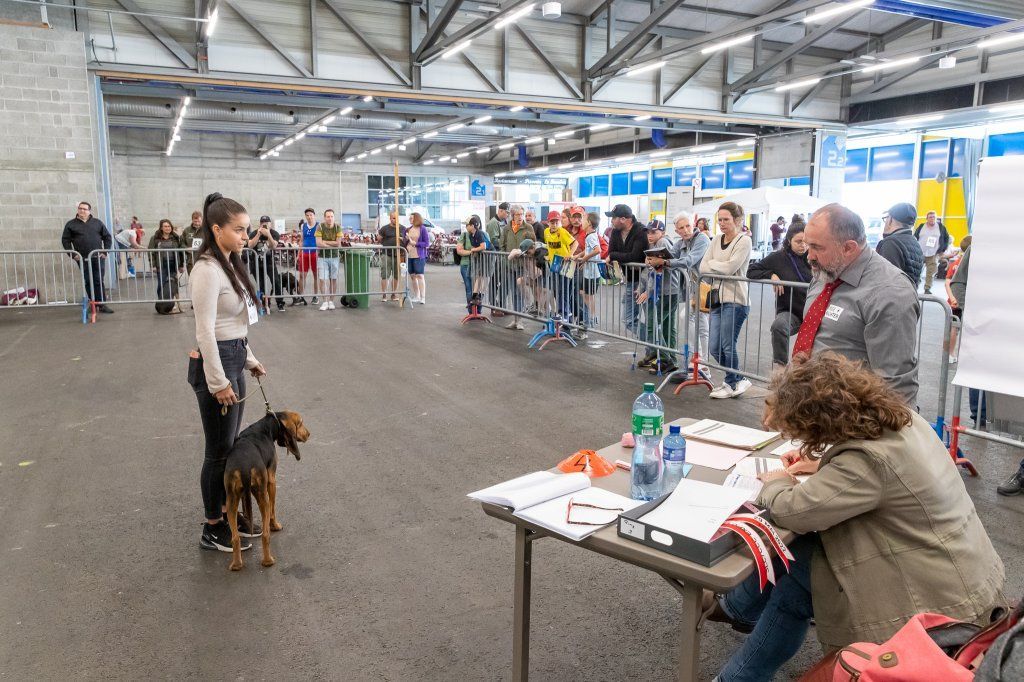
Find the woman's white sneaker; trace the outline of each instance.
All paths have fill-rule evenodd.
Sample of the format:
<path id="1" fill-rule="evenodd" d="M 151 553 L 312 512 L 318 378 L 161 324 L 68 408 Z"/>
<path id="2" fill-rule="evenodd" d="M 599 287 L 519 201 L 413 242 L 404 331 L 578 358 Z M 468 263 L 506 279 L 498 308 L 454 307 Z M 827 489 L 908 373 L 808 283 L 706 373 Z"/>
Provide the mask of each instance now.
<path id="1" fill-rule="evenodd" d="M 746 392 L 750 388 L 752 387 L 752 383 L 746 379 L 741 379 L 732 390 L 732 396 L 728 396 L 734 398 L 739 396 Z"/>
<path id="2" fill-rule="evenodd" d="M 717 399 L 724 399 L 733 397 L 733 389 L 727 384 L 723 383 L 721 386 L 713 390 L 709 395 L 710 398 Z"/>

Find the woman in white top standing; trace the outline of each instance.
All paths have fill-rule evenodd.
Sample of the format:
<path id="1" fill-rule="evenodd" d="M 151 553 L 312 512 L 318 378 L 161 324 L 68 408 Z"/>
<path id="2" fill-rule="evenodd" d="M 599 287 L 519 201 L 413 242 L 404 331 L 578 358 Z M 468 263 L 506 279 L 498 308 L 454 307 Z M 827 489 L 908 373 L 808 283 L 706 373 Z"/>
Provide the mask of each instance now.
<path id="1" fill-rule="evenodd" d="M 749 312 L 747 283 L 712 278 L 709 298 L 710 316 L 710 351 L 715 360 L 721 365 L 732 370 L 738 369 L 737 340 Z M 725 202 L 719 208 L 717 218 L 720 234 L 713 239 L 699 266 L 701 274 L 722 275 L 744 277 L 747 271 L 752 245 L 750 236 L 743 232 L 744 209 L 733 202 Z M 734 371 L 726 370 L 723 384 L 710 393 L 711 398 L 726 398 L 737 397 L 750 388 L 751 382 Z"/>
<path id="2" fill-rule="evenodd" d="M 199 236 L 202 240 L 191 275 L 192 302 L 195 314 L 198 351 L 191 354 L 188 371 L 188 380 L 196 394 L 205 437 L 205 455 L 201 475 L 201 488 L 206 520 L 200 542 L 203 549 L 231 552 L 231 533 L 223 515 L 226 496 L 223 479 L 227 455 L 240 429 L 245 391 L 244 371 L 249 370 L 255 378 L 267 373 L 247 344 L 248 325 L 257 322 L 256 293 L 241 255 L 248 238 L 249 218 L 245 207 L 215 192 L 206 198 Z M 260 532 L 252 520 L 239 516 L 239 532 L 246 537 L 257 537 Z M 251 543 L 245 542 L 242 549 L 251 549 Z"/>

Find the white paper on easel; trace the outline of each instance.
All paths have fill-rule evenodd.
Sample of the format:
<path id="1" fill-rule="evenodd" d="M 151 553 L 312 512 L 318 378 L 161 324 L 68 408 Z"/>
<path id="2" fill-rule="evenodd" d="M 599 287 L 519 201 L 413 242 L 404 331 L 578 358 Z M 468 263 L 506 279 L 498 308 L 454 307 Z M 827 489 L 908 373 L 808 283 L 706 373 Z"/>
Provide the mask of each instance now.
<path id="1" fill-rule="evenodd" d="M 1020 178 L 1024 176 L 1024 156 L 986 157 L 980 165 L 974 216 L 967 290 L 958 366 L 953 384 L 1024 398 L 1024 310 L 1019 301 L 1019 292 L 1024 290 L 1024 270 L 1020 266 L 1024 253 L 1024 242 L 1020 238 L 1020 221 L 1014 217 L 1019 213 Z"/>

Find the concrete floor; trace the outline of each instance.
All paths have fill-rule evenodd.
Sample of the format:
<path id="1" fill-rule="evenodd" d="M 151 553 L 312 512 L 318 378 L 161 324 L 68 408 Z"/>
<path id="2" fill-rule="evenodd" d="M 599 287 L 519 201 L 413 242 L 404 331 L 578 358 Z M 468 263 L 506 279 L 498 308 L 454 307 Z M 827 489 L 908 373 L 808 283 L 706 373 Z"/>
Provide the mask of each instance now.
<path id="1" fill-rule="evenodd" d="M 199 551 L 202 432 L 184 368 L 193 333 L 192 316 L 157 317 L 150 306 L 121 307 L 94 326 L 82 326 L 71 309 L 0 313 L 0 352 L 7 392 L 0 418 L 0 511 L 5 521 L 0 532 L 0 677 L 11 679 L 191 679 L 500 680 L 510 678 L 513 529 L 484 515 L 465 493 L 526 472 L 547 468 L 578 448 L 601 448 L 628 428 L 631 401 L 649 375 L 629 372 L 629 345 L 610 343 L 601 348 L 525 350 L 528 334 L 491 326 L 459 327 L 461 285 L 454 267 L 429 271 L 430 304 L 412 311 L 374 305 L 369 311 L 294 309 L 261 321 L 250 333 L 254 350 L 270 371 L 266 384 L 273 407 L 299 410 L 313 434 L 299 463 L 290 458 L 281 464 L 279 511 L 285 530 L 273 538 L 278 565 L 264 570 L 254 548 L 242 573 L 227 572 L 228 555 Z M 531 673 L 538 680 L 669 679 L 674 675 L 679 599 L 659 577 L 548 539 L 535 545 Z M 972 441 L 968 449 L 983 476 L 966 482 L 1008 571 L 1007 594 L 1019 598 L 1024 587 L 1024 554 L 1020 534 L 1024 498 L 998 499 L 993 487 L 1017 465 L 1018 451 Z M 763 392 L 732 401 L 710 401 L 697 390 L 667 400 L 667 418 L 714 416 L 747 424 L 757 420 Z M 709 680 L 739 643 L 741 636 L 716 623 L 705 629 L 700 675 Z M 818 658 L 813 636 L 779 678 L 792 679 Z M 247 423 L 262 413 L 258 396 L 247 405 Z"/>

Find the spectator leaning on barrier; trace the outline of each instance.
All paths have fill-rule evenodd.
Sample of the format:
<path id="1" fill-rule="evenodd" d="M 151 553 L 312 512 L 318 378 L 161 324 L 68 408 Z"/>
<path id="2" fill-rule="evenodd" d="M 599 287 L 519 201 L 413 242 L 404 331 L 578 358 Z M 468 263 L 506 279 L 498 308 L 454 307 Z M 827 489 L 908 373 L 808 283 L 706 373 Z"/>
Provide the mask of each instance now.
<path id="1" fill-rule="evenodd" d="M 688 214 L 683 212 L 674 218 L 674 228 L 679 239 L 670 246 L 669 250 L 671 257 L 667 262 L 668 267 L 678 272 L 680 296 L 685 295 L 688 289 L 693 294 L 688 303 L 692 311 L 699 316 L 699 344 L 698 351 L 702 357 L 706 357 L 709 350 L 709 314 L 700 310 L 699 283 L 699 265 L 710 244 L 710 240 L 707 235 L 696 230 Z M 656 267 L 661 264 L 658 257 L 647 258 L 648 263 Z"/>
<path id="2" fill-rule="evenodd" d="M 490 247 L 489 239 L 481 224 L 480 216 L 472 215 L 466 222 L 466 228 L 456 245 L 456 252 L 460 257 L 460 273 L 464 283 L 467 300 L 467 312 L 474 312 L 473 305 L 477 306 L 476 312 L 480 313 L 482 287 L 486 285 L 487 274 L 486 269 L 490 264 L 479 255 Z"/>
<path id="3" fill-rule="evenodd" d="M 151 237 L 147 248 L 151 251 L 150 255 L 151 263 L 157 279 L 157 298 L 161 301 L 176 300 L 178 292 L 177 277 L 179 269 L 184 266 L 183 255 L 181 251 L 183 244 L 179 235 L 174 231 L 174 227 L 170 220 L 165 218 L 160 220 L 157 229 Z M 175 304 L 165 312 L 158 307 L 158 311 L 162 314 L 174 314 L 182 312 Z M 165 249 L 170 250 L 165 253 L 158 252 Z"/>
<path id="4" fill-rule="evenodd" d="M 486 228 L 489 243 L 488 250 L 499 248 L 502 235 L 507 228 L 509 220 L 509 211 L 510 203 L 502 202 L 497 205 L 495 216 L 488 221 Z M 488 297 L 491 304 L 504 308 L 506 294 L 505 287 L 506 283 L 501 276 L 490 278 L 488 288 Z M 502 317 L 505 313 L 500 310 L 492 310 L 492 317 Z"/>
<path id="5" fill-rule="evenodd" d="M 197 251 L 202 244 L 202 239 L 200 232 L 202 221 L 202 213 L 199 211 L 193 211 L 190 224 L 182 231 L 182 242 L 184 247 L 192 250 L 186 256 L 186 268 L 190 275 L 194 264 L 194 252 Z"/>
<path id="6" fill-rule="evenodd" d="M 966 303 L 966 292 L 969 274 L 971 249 L 969 243 L 952 279 L 948 284 L 950 293 L 952 307 L 959 309 L 962 321 Z M 970 414 L 976 428 L 983 428 L 987 421 L 986 401 L 979 389 L 968 388 Z M 1022 461 L 1019 472 L 996 491 L 1004 495 L 1014 495 L 1021 493 L 1021 485 L 1024 479 L 1017 474 L 1024 473 L 1024 461 Z"/>
<path id="7" fill-rule="evenodd" d="M 780 250 L 774 251 L 763 259 L 749 266 L 747 276 L 752 279 L 807 283 L 811 280 L 811 270 L 807 260 L 807 250 L 804 237 L 805 223 L 794 221 L 787 231 Z M 806 300 L 807 290 L 802 288 L 775 286 L 776 302 L 776 316 L 771 326 L 773 353 L 773 360 L 776 365 L 786 365 L 789 360 L 789 341 L 791 336 L 797 332 L 803 319 L 803 312 Z"/>
<path id="8" fill-rule="evenodd" d="M 548 278 L 550 282 L 556 308 L 556 313 L 564 318 L 568 316 L 570 309 L 569 287 L 561 275 L 561 271 L 575 251 L 576 247 L 576 242 L 568 230 L 562 226 L 563 214 L 552 210 L 549 214 L 548 226 L 544 231 L 543 240 L 547 247 L 547 256 L 550 274 Z"/>
<path id="9" fill-rule="evenodd" d="M 800 649 L 813 616 L 818 641 L 828 653 L 857 642 L 885 642 L 917 613 L 932 613 L 987 626 L 996 610 L 1009 606 L 1003 592 L 1006 573 L 954 463 L 930 425 L 874 373 L 835 354 L 826 352 L 816 357 L 795 359 L 792 367 L 774 377 L 764 412 L 764 425 L 804 444 L 800 451 L 782 456 L 787 469 L 764 473 L 756 504 L 768 511 L 775 525 L 801 535 L 788 546 L 795 557 L 788 572 L 776 561 L 778 579 L 762 593 L 756 575 L 720 599 L 708 618 L 730 622 L 737 628 L 754 628 L 715 679 L 723 680 L 772 680 L 780 667 Z M 802 484 L 793 475 L 811 474 Z"/>
<path id="10" fill-rule="evenodd" d="M 382 292 L 382 301 L 386 301 L 390 292 L 390 300 L 398 301 L 399 274 L 400 268 L 399 264 L 400 256 L 395 245 L 405 242 L 406 238 L 407 227 L 399 223 L 397 211 L 393 210 L 389 214 L 390 222 L 379 229 L 377 233 L 378 243 L 383 247 L 380 262 L 380 272 Z"/>
<path id="11" fill-rule="evenodd" d="M 720 399 L 737 397 L 750 389 L 751 382 L 734 371 L 739 367 L 737 344 L 741 329 L 749 313 L 748 288 L 746 281 L 719 280 L 711 278 L 708 297 L 710 313 L 710 353 L 723 367 L 727 368 L 723 383 L 708 395 L 712 398 Z M 736 276 L 742 277 L 746 273 L 752 248 L 750 236 L 742 231 L 744 213 L 742 207 L 732 202 L 725 202 L 720 206 L 717 217 L 720 234 L 713 239 L 700 264 L 700 274 Z"/>
<path id="12" fill-rule="evenodd" d="M 259 224 L 257 228 L 249 230 L 247 248 L 255 252 L 255 257 L 248 257 L 249 269 L 257 285 L 258 292 L 262 292 L 263 299 L 262 304 L 268 307 L 271 290 L 276 298 L 277 311 L 282 312 L 286 310 L 282 294 L 282 283 L 278 273 L 274 256 L 274 252 L 280 242 L 281 238 L 278 232 L 272 228 L 272 222 L 269 216 L 263 215 L 259 220 Z"/>
<path id="13" fill-rule="evenodd" d="M 340 252 L 334 247 L 342 246 L 342 227 L 334 222 L 335 215 L 333 209 L 326 209 L 323 214 L 324 220 L 318 224 L 315 234 L 316 244 L 319 250 L 317 267 L 320 284 L 320 290 L 324 295 L 325 300 L 320 307 L 321 311 L 337 309 L 333 298 L 337 295 L 340 270 Z"/>
<path id="14" fill-rule="evenodd" d="M 486 230 L 492 244 L 499 243 L 500 238 L 509 221 L 509 212 L 510 204 L 507 202 L 502 202 L 497 205 L 495 216 L 490 219 L 487 224 Z"/>
<path id="15" fill-rule="evenodd" d="M 524 221 L 524 208 L 517 204 L 510 207 L 510 223 L 502 232 L 499 244 L 499 250 L 508 253 L 514 250 L 520 250 L 521 243 L 528 239 L 532 242 L 534 237 L 533 226 Z M 517 312 L 523 311 L 522 291 L 515 283 L 521 271 L 521 263 L 511 258 L 503 268 L 506 274 L 503 290 L 512 292 L 512 309 Z M 518 316 L 513 314 L 513 318 L 505 328 L 522 330 L 524 326 Z"/>
<path id="16" fill-rule="evenodd" d="M 91 214 L 91 206 L 89 202 L 82 201 L 77 206 L 76 217 L 65 224 L 61 240 L 63 249 L 70 252 L 71 257 L 77 262 L 83 273 L 86 293 L 91 301 L 98 303 L 98 311 L 109 314 L 115 312 L 104 303 L 105 299 L 103 278 L 106 255 L 105 251 L 110 249 L 112 245 L 111 235 L 103 223 Z M 101 251 L 90 259 L 89 255 L 94 251 Z"/>
<path id="17" fill-rule="evenodd" d="M 677 330 L 680 270 L 667 267 L 668 259 L 648 257 L 645 262 L 647 266 L 638 283 L 636 301 L 642 308 L 644 321 L 641 325 L 641 336 L 648 345 L 644 356 L 637 366 L 651 368 L 652 374 L 674 372 L 678 367 L 674 354 L 653 346 L 657 345 L 675 349 L 677 345 Z M 649 250 L 660 250 L 671 256 L 671 243 L 665 237 L 665 226 L 660 220 L 653 220 L 645 227 Z"/>
<path id="18" fill-rule="evenodd" d="M 858 214 L 834 202 L 816 211 L 808 222 L 804 235 L 813 276 L 807 295 L 803 319 L 792 354 L 832 350 L 852 360 L 860 360 L 884 378 L 911 405 L 915 405 L 918 389 L 916 346 L 916 331 L 921 308 L 915 289 L 906 276 L 884 258 L 867 247 L 863 223 Z"/>
<path id="19" fill-rule="evenodd" d="M 135 278 L 136 275 L 133 260 L 131 256 L 132 250 L 140 250 L 143 248 L 138 237 L 138 231 L 130 227 L 121 231 L 114 235 L 113 244 L 117 249 L 126 251 L 123 265 L 118 253 L 118 269 L 119 279 Z"/>
<path id="20" fill-rule="evenodd" d="M 537 247 L 538 243 L 529 237 L 521 241 L 518 247 L 510 251 L 509 260 L 516 263 L 515 273 L 516 277 L 515 284 L 521 291 L 527 304 L 526 311 L 528 315 L 536 314 L 540 307 L 539 302 L 543 301 L 539 292 L 538 280 L 543 271 L 538 268 L 536 263 Z"/>
<path id="21" fill-rule="evenodd" d="M 938 260 L 949 248 L 950 236 L 941 220 L 937 220 L 937 215 L 935 211 L 929 211 L 926 215 L 926 221 L 915 229 L 914 236 L 918 242 L 924 258 L 925 273 L 924 294 L 930 294 L 938 264 Z"/>
<path id="22" fill-rule="evenodd" d="M 623 317 L 626 330 L 635 334 L 638 329 L 638 322 L 640 310 L 636 303 L 636 293 L 637 285 L 642 269 L 637 267 L 627 267 L 631 264 L 640 264 L 645 262 L 644 251 L 649 247 L 644 227 L 634 216 L 632 210 L 628 205 L 618 204 L 612 210 L 605 213 L 611 220 L 613 231 L 609 240 L 609 250 L 606 262 L 609 266 L 617 262 L 623 270 L 624 290 L 622 295 Z"/>
<path id="23" fill-rule="evenodd" d="M 298 229 L 301 240 L 301 249 L 297 261 L 297 290 L 300 298 L 293 298 L 292 305 L 296 305 L 300 300 L 303 305 L 308 305 L 304 296 L 306 276 L 310 272 L 313 281 L 314 293 L 311 301 L 315 306 L 318 302 L 319 287 L 318 282 L 316 240 L 315 234 L 320 224 L 315 219 L 316 214 L 313 208 L 307 208 L 304 213 L 304 218 L 299 224 Z"/>
<path id="24" fill-rule="evenodd" d="M 910 203 L 901 203 L 895 205 L 888 210 L 883 218 L 884 226 L 884 236 L 876 246 L 877 253 L 901 270 L 910 280 L 916 291 L 924 264 L 924 258 L 921 247 L 911 231 L 917 216 L 916 208 Z"/>

